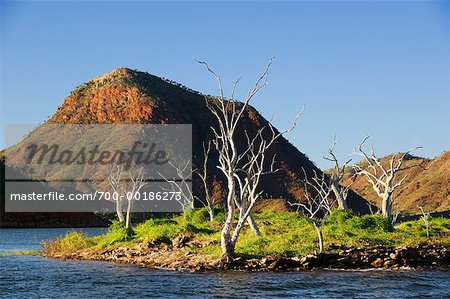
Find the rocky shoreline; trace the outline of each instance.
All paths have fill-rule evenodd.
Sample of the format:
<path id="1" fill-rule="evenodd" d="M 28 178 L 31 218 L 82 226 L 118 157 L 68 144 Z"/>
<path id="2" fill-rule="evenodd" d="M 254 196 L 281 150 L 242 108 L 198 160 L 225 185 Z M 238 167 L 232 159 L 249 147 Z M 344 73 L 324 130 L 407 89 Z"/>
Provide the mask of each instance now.
<path id="1" fill-rule="evenodd" d="M 157 239 L 150 242 L 139 243 L 132 247 L 119 247 L 107 250 L 100 250 L 86 249 L 67 254 L 41 254 L 46 257 L 70 260 L 86 260 L 105 261 L 126 264 L 131 264 L 143 267 L 172 270 L 189 271 L 241 270 L 248 271 L 306 271 L 318 269 L 358 270 L 375 269 L 396 270 L 413 269 L 417 270 L 426 269 L 433 269 L 445 271 L 450 270 L 450 247 L 441 245 L 430 245 L 395 247 L 380 246 L 369 248 L 345 247 L 332 244 L 327 248 L 328 252 L 297 257 L 239 257 L 232 263 L 224 264 L 215 256 L 202 254 L 194 252 L 193 248 L 199 248 L 210 245 L 188 240 L 182 236 L 172 241 Z"/>

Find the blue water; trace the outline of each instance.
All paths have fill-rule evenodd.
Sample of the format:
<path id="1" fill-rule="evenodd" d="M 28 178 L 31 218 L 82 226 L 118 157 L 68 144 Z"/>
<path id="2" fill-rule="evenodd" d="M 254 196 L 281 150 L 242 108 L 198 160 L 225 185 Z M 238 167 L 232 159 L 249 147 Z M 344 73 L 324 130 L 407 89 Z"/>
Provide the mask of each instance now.
<path id="1" fill-rule="evenodd" d="M 450 272 L 424 271 L 419 272 L 409 271 L 399 272 L 377 271 L 356 272 L 336 271 L 322 271 L 291 273 L 267 273 L 225 272 L 191 273 L 154 270 L 102 262 L 80 261 L 63 261 L 31 256 L 5 255 L 1 253 L 13 250 L 30 250 L 39 248 L 40 241 L 54 238 L 65 233 L 68 229 L 0 229 L 0 236 L 0 298 L 112 298 L 120 297 L 127 298 L 157 297 L 170 298 L 231 298 L 297 298 L 301 297 L 312 298 L 365 298 L 369 297 L 384 298 L 450 298 Z M 100 234 L 104 229 L 82 229 L 89 235 Z"/>

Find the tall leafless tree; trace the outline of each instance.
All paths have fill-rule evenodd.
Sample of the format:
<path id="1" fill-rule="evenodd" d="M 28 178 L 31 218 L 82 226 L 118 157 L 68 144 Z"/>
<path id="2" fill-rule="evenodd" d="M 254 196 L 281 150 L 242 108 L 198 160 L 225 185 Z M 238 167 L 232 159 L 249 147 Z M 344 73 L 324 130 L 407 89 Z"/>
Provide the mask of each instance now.
<path id="1" fill-rule="evenodd" d="M 416 167 L 422 167 L 421 164 L 412 164 L 404 167 L 405 158 L 413 151 L 422 147 L 416 147 L 404 153 L 393 154 L 389 159 L 388 162 L 383 165 L 382 160 L 375 153 L 373 146 L 372 146 L 370 155 L 365 152 L 362 147 L 369 137 L 367 135 L 360 144 L 356 152 L 363 157 L 367 167 L 362 164 L 356 164 L 353 166 L 357 175 L 364 175 L 373 188 L 376 193 L 381 199 L 381 211 L 382 215 L 393 221 L 392 207 L 394 202 L 393 193 L 400 187 L 407 177 L 405 174 L 401 179 L 397 179 L 399 172 Z"/>
<path id="2" fill-rule="evenodd" d="M 222 261 L 227 262 L 232 261 L 235 255 L 235 246 L 241 231 L 251 215 L 254 205 L 261 195 L 261 191 L 258 190 L 261 176 L 274 171 L 274 157 L 269 169 L 266 168 L 266 154 L 269 147 L 283 134 L 293 130 L 296 124 L 295 120 L 290 129 L 283 132 L 276 132 L 271 123 L 268 124 L 268 128 L 264 127 L 259 130 L 255 136 L 247 136 L 247 147 L 243 149 L 238 147 L 236 143 L 236 131 L 239 123 L 247 109 L 251 101 L 259 91 L 267 85 L 267 78 L 273 59 L 272 57 L 263 73 L 258 79 L 243 102 L 236 101 L 234 97 L 238 81 L 234 83 L 230 99 L 226 99 L 224 94 L 221 79 L 205 62 L 201 62 L 217 81 L 220 93 L 218 98 L 212 99 L 205 97 L 206 105 L 217 121 L 218 127 L 212 127 L 214 135 L 213 143 L 218 153 L 219 159 L 218 167 L 224 175 L 227 183 L 226 204 L 226 211 L 227 215 L 221 233 Z M 240 212 L 236 225 L 234 219 L 237 208 Z M 273 134 L 264 134 L 268 129 Z"/>

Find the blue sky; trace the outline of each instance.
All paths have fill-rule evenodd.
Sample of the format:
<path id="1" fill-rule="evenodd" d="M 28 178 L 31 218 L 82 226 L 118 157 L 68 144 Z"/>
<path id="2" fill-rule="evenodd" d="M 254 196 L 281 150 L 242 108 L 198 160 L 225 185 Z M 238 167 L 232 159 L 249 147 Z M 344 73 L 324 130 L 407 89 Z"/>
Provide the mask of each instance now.
<path id="1" fill-rule="evenodd" d="M 341 139 L 336 152 L 345 160 L 367 133 L 380 155 L 408 149 L 417 145 L 424 146 L 417 155 L 433 157 L 450 148 L 450 5 L 446 1 L 358 2 L 152 2 L 47 2 L 43 1 L 25 2 L 1 1 L 1 121 L 2 131 L 6 124 L 40 123 L 52 114 L 72 89 L 94 77 L 123 66 L 166 77 L 207 94 L 217 94 L 215 82 L 194 60 L 206 60 L 222 76 L 225 86 L 230 88 L 233 81 L 243 75 L 239 95 L 244 95 L 272 55 L 276 56 L 267 87 L 252 103 L 267 118 L 275 111 L 275 123 L 280 129 L 287 128 L 301 106 L 306 108 L 297 129 L 286 137 L 321 167 L 326 168 L 332 166 L 322 159 L 335 134 Z M 0 135 L 0 148 L 5 146 L 3 131 Z"/>

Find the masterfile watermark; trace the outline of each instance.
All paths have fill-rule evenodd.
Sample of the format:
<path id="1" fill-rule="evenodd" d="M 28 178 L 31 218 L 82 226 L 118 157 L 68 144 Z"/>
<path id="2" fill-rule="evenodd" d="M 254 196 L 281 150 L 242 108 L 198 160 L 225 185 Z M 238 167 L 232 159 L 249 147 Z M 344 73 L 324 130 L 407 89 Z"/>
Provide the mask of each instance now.
<path id="1" fill-rule="evenodd" d="M 76 152 L 67 149 L 61 150 L 59 144 L 32 144 L 27 147 L 29 154 L 26 161 L 28 165 L 33 163 L 42 164 L 45 158 L 48 154 L 48 165 L 53 165 L 57 164 L 66 165 L 76 164 L 79 165 L 86 164 L 93 165 L 97 164 L 104 165 L 110 165 L 114 163 L 125 165 L 125 170 L 129 169 L 134 162 L 136 165 L 149 164 L 162 165 L 168 163 L 167 154 L 162 150 L 155 151 L 157 145 L 155 143 L 149 144 L 138 141 L 134 141 L 131 150 L 128 152 L 117 150 L 113 152 L 108 150 L 99 151 L 99 145 L 94 145 L 93 149 L 82 148 Z"/>
<path id="2" fill-rule="evenodd" d="M 28 193 L 20 193 L 10 194 L 9 200 L 14 201 L 93 201 L 97 200 L 99 201 L 103 200 L 108 201 L 119 201 L 123 200 L 132 201 L 173 201 L 171 200 L 182 201 L 182 191 L 171 191 L 149 192 L 136 192 L 138 193 L 128 192 L 124 193 L 104 191 L 96 191 L 93 193 L 72 193 L 66 194 L 55 191 L 50 191 L 46 193 L 38 193 L 34 192 Z"/>
<path id="3" fill-rule="evenodd" d="M 92 212 L 109 210 L 113 212 L 118 201 L 135 201 L 140 203 L 133 204 L 133 212 L 181 212 L 192 199 L 191 167 L 192 155 L 192 132 L 191 125 L 118 124 L 98 125 L 89 124 L 79 125 L 46 124 L 32 130 L 18 143 L 8 148 L 5 154 L 5 212 Z M 187 171 L 187 175 L 181 175 L 177 169 L 176 165 L 182 165 Z M 5 135 L 20 131 L 10 126 Z M 137 179 L 140 183 L 139 193 L 133 189 Z M 171 200 L 166 200 L 173 190 L 177 190 L 177 196 L 170 196 Z M 18 139 L 16 135 L 11 138 Z"/>

